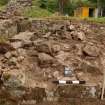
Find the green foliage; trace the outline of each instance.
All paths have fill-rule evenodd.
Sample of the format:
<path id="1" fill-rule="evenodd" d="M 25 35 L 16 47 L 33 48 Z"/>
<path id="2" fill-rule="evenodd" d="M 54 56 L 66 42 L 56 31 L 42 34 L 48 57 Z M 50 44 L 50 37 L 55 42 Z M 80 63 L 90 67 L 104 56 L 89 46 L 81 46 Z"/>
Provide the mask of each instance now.
<path id="1" fill-rule="evenodd" d="M 41 0 L 39 1 L 40 3 L 40 7 L 45 9 L 46 7 L 47 9 L 47 0 Z"/>
<path id="2" fill-rule="evenodd" d="M 39 0 L 32 0 L 32 5 L 33 5 L 36 6 L 34 5 L 39 6 Z"/>
<path id="3" fill-rule="evenodd" d="M 97 3 L 97 0 L 87 0 L 92 2 L 94 3 Z"/>
<path id="4" fill-rule="evenodd" d="M 90 21 L 98 23 L 105 23 L 105 17 L 100 17 L 102 18 L 87 18 L 88 21 Z"/>
<path id="5" fill-rule="evenodd" d="M 63 13 L 65 14 L 69 14 L 67 15 L 73 16 L 74 15 L 74 11 L 77 7 L 81 5 L 81 3 L 86 2 L 88 1 L 86 0 L 81 1 L 83 0 L 64 0 L 63 2 L 66 3 L 62 6 L 65 6 L 61 8 L 63 8 Z M 65 1 L 66 1 L 67 2 L 65 2 Z"/>
<path id="6" fill-rule="evenodd" d="M 51 14 L 59 11 L 59 2 L 57 2 L 61 0 L 32 0 L 32 2 L 33 6 L 30 8 L 26 8 L 24 14 L 26 16 L 34 17 L 38 17 L 42 16 L 40 17 L 50 16 Z M 105 0 L 63 0 L 65 4 L 62 6 L 64 6 L 63 9 L 63 13 L 66 14 L 70 15 L 71 17 L 74 13 L 74 9 L 82 4 L 83 5 L 90 5 L 92 6 L 97 5 L 101 7 L 101 8 L 105 8 Z M 0 9 L 1 11 L 4 7 L 5 9 L 5 4 L 7 4 L 9 0 L 0 0 Z"/>
<path id="7" fill-rule="evenodd" d="M 74 14 L 74 10 L 76 7 L 77 6 L 75 2 L 72 2 L 71 4 L 70 0 L 64 7 L 64 14 L 67 14 L 71 16 Z"/>
<path id="8" fill-rule="evenodd" d="M 55 12 L 57 9 L 57 3 L 58 5 L 57 0 L 39 0 L 38 2 L 40 7 L 44 9 L 46 9 L 51 12 Z"/>
<path id="9" fill-rule="evenodd" d="M 0 7 L 0 11 L 4 10 L 6 7 L 5 5 L 1 6 Z"/>
<path id="10" fill-rule="evenodd" d="M 7 4 L 9 0 L 0 0 L 0 6 Z"/>
<path id="11" fill-rule="evenodd" d="M 98 3 L 96 4 L 102 6 L 100 7 L 105 7 L 105 0 L 87 0 L 90 1 L 92 3 Z"/>
<path id="12" fill-rule="evenodd" d="M 51 15 L 53 14 L 45 9 L 39 8 L 41 7 L 34 6 L 32 7 L 28 7 L 25 9 L 23 15 L 24 13 L 24 16 L 35 18 L 33 17 L 46 17 Z"/>
<path id="13" fill-rule="evenodd" d="M 59 1 L 57 0 L 39 0 L 40 7 L 48 10 L 49 11 L 53 13 L 58 11 L 59 9 L 59 3 L 58 5 Z M 76 5 L 75 2 L 72 2 L 71 4 L 71 0 L 67 0 L 69 1 L 64 5 L 65 6 L 61 8 L 63 8 L 63 13 L 66 14 L 73 15 L 74 7 L 75 9 Z"/>
<path id="14" fill-rule="evenodd" d="M 56 0 L 48 0 L 47 4 L 47 8 L 50 12 L 54 12 L 58 10 L 58 1 Z"/>
<path id="15" fill-rule="evenodd" d="M 91 1 L 93 0 L 79 0 L 81 1 L 78 0 L 76 3 L 77 8 L 79 6 L 90 6 L 91 7 L 96 6 L 96 2 L 93 1 L 95 0 Z"/>

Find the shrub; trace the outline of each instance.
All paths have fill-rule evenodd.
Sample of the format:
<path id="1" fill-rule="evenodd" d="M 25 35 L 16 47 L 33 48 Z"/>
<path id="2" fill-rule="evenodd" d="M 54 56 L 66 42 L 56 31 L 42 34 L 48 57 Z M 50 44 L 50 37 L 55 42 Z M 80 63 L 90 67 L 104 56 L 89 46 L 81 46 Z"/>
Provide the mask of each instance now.
<path id="1" fill-rule="evenodd" d="M 0 0 L 0 5 L 3 5 L 7 4 L 9 0 Z"/>

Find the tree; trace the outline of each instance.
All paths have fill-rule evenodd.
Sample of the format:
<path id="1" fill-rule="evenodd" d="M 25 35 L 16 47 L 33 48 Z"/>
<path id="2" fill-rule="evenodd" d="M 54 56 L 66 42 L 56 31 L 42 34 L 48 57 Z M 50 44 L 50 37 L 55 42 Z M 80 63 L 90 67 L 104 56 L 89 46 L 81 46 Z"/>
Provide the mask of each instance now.
<path id="1" fill-rule="evenodd" d="M 99 7 L 100 11 L 100 16 L 105 16 L 105 12 L 104 14 L 105 8 L 105 0 L 97 0 L 98 2 Z"/>
<path id="2" fill-rule="evenodd" d="M 45 9 L 46 7 L 47 9 L 47 0 L 39 0 L 40 4 L 40 7 Z"/>
<path id="3" fill-rule="evenodd" d="M 90 2 L 98 4 L 97 5 L 98 9 L 99 13 L 98 12 L 99 16 L 105 16 L 104 12 L 105 10 L 105 0 L 89 0 Z"/>
<path id="4" fill-rule="evenodd" d="M 65 6 L 69 3 L 69 0 L 58 0 L 59 10 L 62 14 L 64 14 L 64 10 Z"/>
<path id="5" fill-rule="evenodd" d="M 47 5 L 47 9 L 51 12 L 56 12 L 58 9 L 58 1 L 56 0 L 48 0 Z"/>

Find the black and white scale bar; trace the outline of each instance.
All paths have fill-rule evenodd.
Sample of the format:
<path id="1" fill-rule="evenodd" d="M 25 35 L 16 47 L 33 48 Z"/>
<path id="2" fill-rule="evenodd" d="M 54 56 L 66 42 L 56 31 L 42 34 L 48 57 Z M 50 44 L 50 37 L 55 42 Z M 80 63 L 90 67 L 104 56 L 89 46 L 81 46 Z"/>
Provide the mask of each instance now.
<path id="1" fill-rule="evenodd" d="M 59 80 L 57 81 L 53 81 L 53 83 L 58 84 L 86 84 L 86 81 L 81 81 L 77 80 L 73 81 L 67 80 L 68 81 L 63 80 Z"/>

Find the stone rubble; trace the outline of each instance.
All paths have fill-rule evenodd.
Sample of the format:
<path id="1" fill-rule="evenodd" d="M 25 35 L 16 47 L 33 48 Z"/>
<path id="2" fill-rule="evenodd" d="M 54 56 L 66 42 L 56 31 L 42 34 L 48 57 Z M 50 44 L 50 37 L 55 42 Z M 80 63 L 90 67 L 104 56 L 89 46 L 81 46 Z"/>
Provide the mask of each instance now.
<path id="1" fill-rule="evenodd" d="M 102 43 L 103 40 L 104 42 L 104 35 L 99 37 L 103 37 L 102 40 L 97 40 L 98 34 L 102 35 L 99 33 L 96 34 L 92 29 L 93 25 L 85 23 L 80 23 L 81 25 L 78 24 L 74 22 L 59 21 L 57 22 L 44 20 L 40 21 L 33 21 L 32 19 L 32 23 L 30 28 L 33 28 L 30 30 L 18 31 L 18 33 L 14 33 L 14 35 L 9 37 L 8 41 L 4 43 L 0 43 L 0 74 L 2 71 L 0 78 L 0 99 L 6 99 L 15 102 L 15 105 L 22 105 L 18 103 L 22 103 L 24 105 L 29 102 L 36 103 L 46 100 L 57 100 L 59 96 L 60 97 L 69 97 L 81 98 L 85 97 L 92 98 L 99 98 L 100 94 L 100 90 L 99 85 L 102 81 L 103 69 L 100 68 L 102 65 L 100 61 L 101 56 L 100 54 L 104 51 L 104 47 Z M 93 87 L 89 86 L 88 88 L 83 86 L 77 87 L 79 86 L 57 86 L 51 82 L 54 80 L 60 80 L 58 79 L 67 80 L 85 80 L 87 84 L 95 84 Z M 64 77 L 64 71 L 65 67 L 67 67 L 72 68 L 75 74 L 71 77 Z M 5 92 L 7 95 L 3 97 L 2 96 Z M 98 24 L 96 28 L 97 30 L 100 26 Z M 47 29 L 43 31 L 44 25 Z M 24 28 L 24 25 L 21 26 Z M 90 41 L 90 37 L 92 37 L 91 39 Z"/>
<path id="2" fill-rule="evenodd" d="M 18 17 L 18 16 L 22 16 L 22 10 L 26 8 L 25 7 L 33 5 L 32 4 L 32 0 L 9 0 L 8 4 L 7 4 L 5 9 L 1 11 L 0 12 L 0 19 L 9 19 L 15 16 Z"/>

